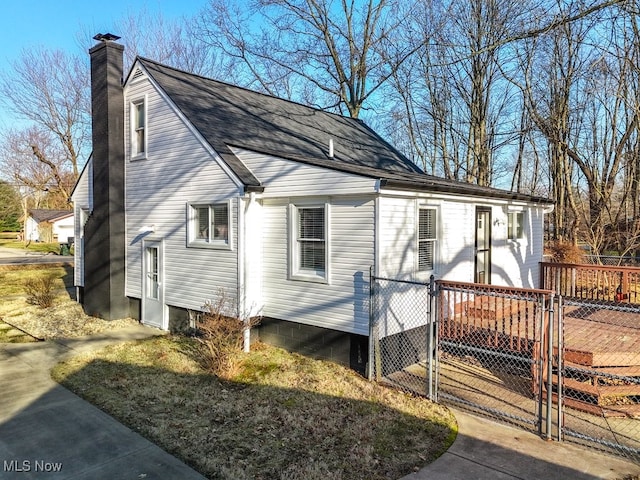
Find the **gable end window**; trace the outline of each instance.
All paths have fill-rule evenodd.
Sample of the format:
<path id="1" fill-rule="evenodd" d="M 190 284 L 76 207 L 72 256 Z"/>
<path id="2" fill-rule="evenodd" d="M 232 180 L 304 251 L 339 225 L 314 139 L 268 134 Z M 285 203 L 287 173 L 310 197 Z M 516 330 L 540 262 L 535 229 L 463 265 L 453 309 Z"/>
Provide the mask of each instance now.
<path id="1" fill-rule="evenodd" d="M 201 204 L 189 206 L 189 246 L 197 247 L 230 248 L 230 238 L 231 228 L 228 203 L 219 203 L 217 204 Z"/>
<path id="2" fill-rule="evenodd" d="M 328 261 L 329 257 L 328 226 L 328 205 L 292 206 L 290 211 L 291 223 L 291 252 L 290 261 L 292 278 L 300 280 L 327 282 L 329 269 Z"/>
<path id="3" fill-rule="evenodd" d="M 512 211 L 508 212 L 507 225 L 507 238 L 511 240 L 516 240 L 524 238 L 524 211 Z"/>
<path id="4" fill-rule="evenodd" d="M 437 211 L 433 208 L 419 208 L 418 213 L 418 271 L 429 271 L 434 270 L 435 264 L 435 258 L 437 235 L 436 221 L 437 219 Z"/>
<path id="5" fill-rule="evenodd" d="M 131 134 L 130 138 L 131 158 L 135 159 L 142 158 L 146 158 L 147 150 L 147 117 L 146 102 L 144 98 L 131 102 L 130 111 Z"/>

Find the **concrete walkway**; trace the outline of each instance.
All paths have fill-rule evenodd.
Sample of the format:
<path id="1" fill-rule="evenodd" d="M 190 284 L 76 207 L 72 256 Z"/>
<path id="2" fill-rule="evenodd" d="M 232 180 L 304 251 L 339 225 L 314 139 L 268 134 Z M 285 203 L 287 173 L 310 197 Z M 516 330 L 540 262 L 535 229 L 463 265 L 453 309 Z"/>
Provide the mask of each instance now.
<path id="1" fill-rule="evenodd" d="M 94 336 L 57 342 L 44 342 L 20 344 L 0 344 L 0 479 L 66 479 L 132 479 L 204 479 L 201 475 L 174 457 L 53 381 L 49 374 L 50 368 L 67 355 L 73 355 L 110 344 L 149 337 L 158 334 L 157 330 L 141 326 L 129 328 Z"/>
<path id="2" fill-rule="evenodd" d="M 406 476 L 401 480 L 558 480 L 635 479 L 640 473 L 640 466 L 621 459 L 568 443 L 548 442 L 531 433 L 452 409 L 459 426 L 459 435 L 451 448 L 434 462 L 416 473 Z"/>

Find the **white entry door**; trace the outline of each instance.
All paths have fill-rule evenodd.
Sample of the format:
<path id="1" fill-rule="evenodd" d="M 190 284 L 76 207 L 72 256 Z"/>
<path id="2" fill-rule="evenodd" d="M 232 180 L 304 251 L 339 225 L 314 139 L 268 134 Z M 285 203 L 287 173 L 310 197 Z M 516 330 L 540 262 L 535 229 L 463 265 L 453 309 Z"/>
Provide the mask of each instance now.
<path id="1" fill-rule="evenodd" d="M 162 282 L 162 246 L 160 242 L 145 242 L 144 247 L 143 272 L 142 323 L 164 329 L 164 306 Z"/>

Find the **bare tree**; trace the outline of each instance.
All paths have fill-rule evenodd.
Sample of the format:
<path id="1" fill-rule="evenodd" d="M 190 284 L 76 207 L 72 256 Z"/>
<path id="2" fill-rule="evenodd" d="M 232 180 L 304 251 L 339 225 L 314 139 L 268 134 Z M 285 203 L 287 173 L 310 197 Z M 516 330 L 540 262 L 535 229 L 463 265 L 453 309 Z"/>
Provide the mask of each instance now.
<path id="1" fill-rule="evenodd" d="M 212 0 L 200 23 L 200 36 L 215 48 L 225 53 L 236 68 L 244 72 L 246 79 L 243 83 L 256 87 L 271 94 L 299 100 L 325 108 L 343 111 L 352 117 L 358 117 L 363 107 L 397 69 L 418 47 L 415 43 L 395 43 L 390 41 L 392 32 L 402 26 L 403 17 L 398 15 L 397 5 L 391 0 L 356 2 L 345 0 L 334 2 L 326 0 L 258 0 L 254 9 L 249 9 L 243 1 Z"/>
<path id="2" fill-rule="evenodd" d="M 637 159 L 638 127 L 638 105 L 637 54 L 632 51 L 638 44 L 638 38 L 630 38 L 629 17 L 621 9 L 612 15 L 584 17 L 578 21 L 563 24 L 549 32 L 544 37 L 524 43 L 520 54 L 524 83 L 520 85 L 527 110 L 536 128 L 544 135 L 548 148 L 551 192 L 556 204 L 553 216 L 552 236 L 557 240 L 585 241 L 599 254 L 607 244 L 614 225 L 618 224 L 622 215 L 621 200 L 632 199 L 633 180 L 623 181 L 622 174 L 626 171 L 626 179 L 633 179 L 635 173 L 630 158 Z M 574 5 L 559 1 L 559 8 L 573 9 Z M 620 245 L 619 251 L 626 250 Z"/>
<path id="3" fill-rule="evenodd" d="M 124 45 L 124 71 L 128 71 L 138 55 L 193 73 L 203 75 L 226 75 L 219 70 L 221 65 L 214 51 L 206 44 L 200 41 L 194 30 L 196 23 L 192 18 L 167 19 L 159 12 L 151 12 L 144 7 L 134 12 L 129 12 L 115 21 L 111 32 L 122 38 L 118 41 Z M 85 51 L 94 45 L 93 37 L 97 32 L 84 28 L 77 36 L 79 43 Z"/>
<path id="4" fill-rule="evenodd" d="M 67 164 L 63 149 L 52 135 L 47 131 L 33 127 L 22 130 L 12 130 L 4 133 L 2 139 L 3 163 L 8 180 L 17 187 L 28 192 L 30 197 L 29 201 L 33 203 L 29 208 L 67 208 L 70 194 L 75 183 L 76 177 Z"/>
<path id="5" fill-rule="evenodd" d="M 392 79 L 404 109 L 406 129 L 422 165 L 445 177 L 490 186 L 495 172 L 493 158 L 495 152 L 510 141 L 516 135 L 508 114 L 511 86 L 503 77 L 498 66 L 505 60 L 501 48 L 494 47 L 510 34 L 522 13 L 521 2 L 501 0 L 473 0 L 469 2 L 424 2 L 409 33 L 420 38 L 424 47 L 403 65 Z"/>
<path id="6" fill-rule="evenodd" d="M 88 71 L 84 62 L 78 57 L 59 51 L 52 51 L 41 48 L 36 48 L 23 51 L 20 57 L 12 66 L 12 71 L 3 73 L 0 77 L 0 97 L 12 113 L 18 118 L 28 122 L 40 131 L 45 131 L 58 145 L 58 150 L 64 157 L 64 163 L 77 178 L 80 164 L 88 153 L 89 130 Z M 41 152 L 45 150 L 43 146 L 37 144 L 38 138 L 31 137 Z M 47 159 L 57 164 L 59 159 Z"/>

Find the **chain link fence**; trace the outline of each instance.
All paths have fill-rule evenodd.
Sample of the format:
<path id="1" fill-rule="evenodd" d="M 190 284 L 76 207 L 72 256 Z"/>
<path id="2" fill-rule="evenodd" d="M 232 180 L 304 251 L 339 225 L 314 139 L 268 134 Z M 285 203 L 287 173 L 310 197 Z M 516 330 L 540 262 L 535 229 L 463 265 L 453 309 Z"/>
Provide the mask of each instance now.
<path id="1" fill-rule="evenodd" d="M 561 392 L 564 416 L 563 434 L 566 439 L 624 456 L 640 464 L 640 306 L 601 302 L 595 303 L 566 299 L 562 301 L 561 330 L 563 334 L 561 338 L 561 358 L 554 359 L 554 365 L 560 365 Z"/>
<path id="2" fill-rule="evenodd" d="M 584 259 L 586 263 L 596 265 L 621 266 L 627 266 L 636 267 L 640 266 L 640 256 L 623 256 L 601 255 L 585 255 Z"/>
<path id="3" fill-rule="evenodd" d="M 640 464 L 640 306 L 623 303 L 587 301 L 563 297 L 546 290 L 520 289 L 442 281 L 422 283 L 371 277 L 371 378 L 387 384 L 536 432 L 549 439 L 562 439 L 626 457 Z"/>
<path id="4" fill-rule="evenodd" d="M 433 301 L 433 283 L 426 283 L 397 280 L 371 276 L 371 333 L 371 344 L 370 377 L 379 382 L 384 382 L 397 388 L 427 396 L 433 399 L 432 385 L 434 332 Z"/>

